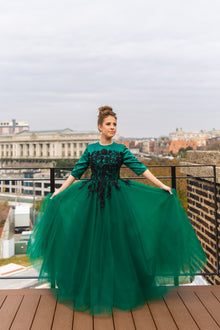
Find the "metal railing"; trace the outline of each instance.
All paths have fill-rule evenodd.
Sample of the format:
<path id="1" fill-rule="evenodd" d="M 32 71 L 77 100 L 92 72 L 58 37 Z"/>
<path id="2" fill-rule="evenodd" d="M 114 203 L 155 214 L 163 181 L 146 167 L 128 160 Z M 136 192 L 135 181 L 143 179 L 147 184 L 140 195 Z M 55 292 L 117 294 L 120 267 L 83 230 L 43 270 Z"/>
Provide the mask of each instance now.
<path id="1" fill-rule="evenodd" d="M 216 170 L 216 165 L 209 164 L 203 165 L 197 164 L 192 165 L 147 165 L 148 168 L 161 168 L 165 167 L 170 168 L 170 176 L 158 176 L 157 179 L 166 179 L 171 180 L 171 187 L 176 189 L 177 183 L 177 179 L 188 179 L 192 178 L 201 179 L 213 179 L 214 195 L 214 210 L 215 228 L 216 258 L 216 272 L 211 272 L 207 271 L 200 273 L 195 273 L 194 275 L 209 275 L 207 276 L 214 275 L 220 276 L 219 251 L 219 242 L 218 223 L 217 212 L 218 208 L 217 199 L 217 193 Z M 21 178 L 17 179 L 15 178 L 8 180 L 19 181 L 33 181 L 49 181 L 50 189 L 50 193 L 53 193 L 55 190 L 55 185 L 56 181 L 55 172 L 57 170 L 73 170 L 69 167 L 46 167 L 40 168 L 32 167 L 23 167 L 21 168 L 1 168 L 0 170 L 14 170 L 12 171 L 21 170 L 36 170 L 40 169 L 45 170 L 49 170 L 50 174 L 49 178 Z M 188 175 L 186 176 L 176 176 L 176 169 L 179 167 L 211 167 L 212 169 L 213 175 L 201 176 Z M 38 276 L 0 276 L 0 279 L 38 279 Z M 136 177 L 123 177 L 123 179 L 136 179 L 146 180 L 146 178 L 142 176 Z M 179 281 L 177 276 L 175 276 L 174 281 L 175 285 L 178 285 Z M 8 179 L 0 178 L 0 182 Z M 62 180 L 67 180 L 64 178 L 56 178 Z M 183 274 L 183 275 L 180 274 L 179 276 L 184 276 L 188 274 Z M 90 180 L 86 178 L 81 179 L 82 180 Z M 43 278 L 48 279 L 48 277 L 40 277 Z M 50 287 L 54 287 L 53 283 Z M 126 167 L 125 165 L 120 168 Z M 192 273 L 189 274 L 187 275 L 192 275 Z"/>

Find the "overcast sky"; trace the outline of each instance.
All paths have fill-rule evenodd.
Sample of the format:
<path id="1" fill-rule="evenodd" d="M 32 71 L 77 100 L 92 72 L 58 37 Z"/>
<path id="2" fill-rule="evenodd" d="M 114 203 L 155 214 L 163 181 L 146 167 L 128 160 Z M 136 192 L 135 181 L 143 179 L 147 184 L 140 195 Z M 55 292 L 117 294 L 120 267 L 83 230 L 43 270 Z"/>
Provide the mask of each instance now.
<path id="1" fill-rule="evenodd" d="M 31 130 L 71 128 L 77 130 L 96 130 L 98 107 L 102 105 L 111 105 L 118 115 L 118 133 L 125 136 L 144 137 L 167 135 L 178 127 L 188 132 L 192 131 L 220 129 L 220 0 L 214 0 L 151 0 L 113 0 L 109 1 L 101 0 L 9 0 L 0 3 L 0 121 L 15 119 L 29 121 Z"/>

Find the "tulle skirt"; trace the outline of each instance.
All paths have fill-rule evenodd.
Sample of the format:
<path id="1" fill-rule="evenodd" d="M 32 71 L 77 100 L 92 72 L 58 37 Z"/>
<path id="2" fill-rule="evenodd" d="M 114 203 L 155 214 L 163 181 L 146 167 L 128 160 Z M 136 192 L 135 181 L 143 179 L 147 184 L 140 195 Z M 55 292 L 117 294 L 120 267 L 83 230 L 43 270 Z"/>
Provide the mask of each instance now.
<path id="1" fill-rule="evenodd" d="M 51 193 L 45 197 L 37 216 L 29 243 L 27 252 L 33 265 L 39 272 L 39 282 L 43 281 L 44 276 L 48 276 L 48 281 L 55 284 L 56 289 L 51 289 L 58 301 L 62 302 L 72 309 L 92 314 L 112 315 L 113 310 L 128 310 L 140 308 L 149 300 L 163 296 L 170 290 L 175 289 L 174 277 L 179 276 L 180 284 L 205 268 L 207 259 L 206 255 L 181 203 L 175 189 L 172 189 L 173 194 L 159 188 L 150 186 L 131 180 L 129 186 L 119 178 L 118 188 L 112 187 L 111 196 L 106 198 L 104 207 L 100 209 L 100 201 L 96 192 L 92 193 L 88 196 L 88 186 L 81 181 L 76 182 L 51 199 Z"/>

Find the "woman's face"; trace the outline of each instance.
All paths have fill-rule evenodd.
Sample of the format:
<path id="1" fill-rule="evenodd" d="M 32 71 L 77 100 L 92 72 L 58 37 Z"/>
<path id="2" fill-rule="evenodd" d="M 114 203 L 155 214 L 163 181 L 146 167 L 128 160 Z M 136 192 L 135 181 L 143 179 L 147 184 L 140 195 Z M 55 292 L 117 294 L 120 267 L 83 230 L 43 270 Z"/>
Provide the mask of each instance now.
<path id="1" fill-rule="evenodd" d="M 110 115 L 110 116 L 105 117 L 102 124 L 98 126 L 103 135 L 107 138 L 112 138 L 116 133 L 117 123 L 117 119 L 116 121 L 115 117 Z"/>

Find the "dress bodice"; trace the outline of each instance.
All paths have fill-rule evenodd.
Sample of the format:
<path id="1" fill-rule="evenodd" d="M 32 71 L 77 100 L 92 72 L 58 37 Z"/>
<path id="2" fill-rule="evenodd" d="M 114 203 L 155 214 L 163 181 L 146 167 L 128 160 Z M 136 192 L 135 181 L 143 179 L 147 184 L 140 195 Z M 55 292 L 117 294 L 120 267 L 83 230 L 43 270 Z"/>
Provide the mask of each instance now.
<path id="1" fill-rule="evenodd" d="M 107 181 L 116 180 L 120 177 L 120 168 L 123 163 L 123 154 L 122 152 L 118 152 L 114 150 L 108 150 L 104 148 L 101 150 L 93 151 L 89 156 L 89 162 L 91 169 L 91 179 L 94 180 L 103 180 Z"/>
<path id="2" fill-rule="evenodd" d="M 111 187 L 114 186 L 119 190 L 118 179 L 123 181 L 127 184 L 129 184 L 129 180 L 121 179 L 120 176 L 120 169 L 123 163 L 131 169 L 138 175 L 142 174 L 147 168 L 146 166 L 137 159 L 134 156 L 130 151 L 125 145 L 114 142 L 109 145 L 101 145 L 98 141 L 97 143 L 89 144 L 86 148 L 84 152 L 72 171 L 71 170 L 71 175 L 78 180 L 89 166 L 91 169 L 91 178 L 83 181 L 81 188 L 87 184 L 88 184 L 89 193 L 96 192 L 101 200 L 101 207 L 105 206 L 104 205 L 104 198 L 111 196 Z"/>

